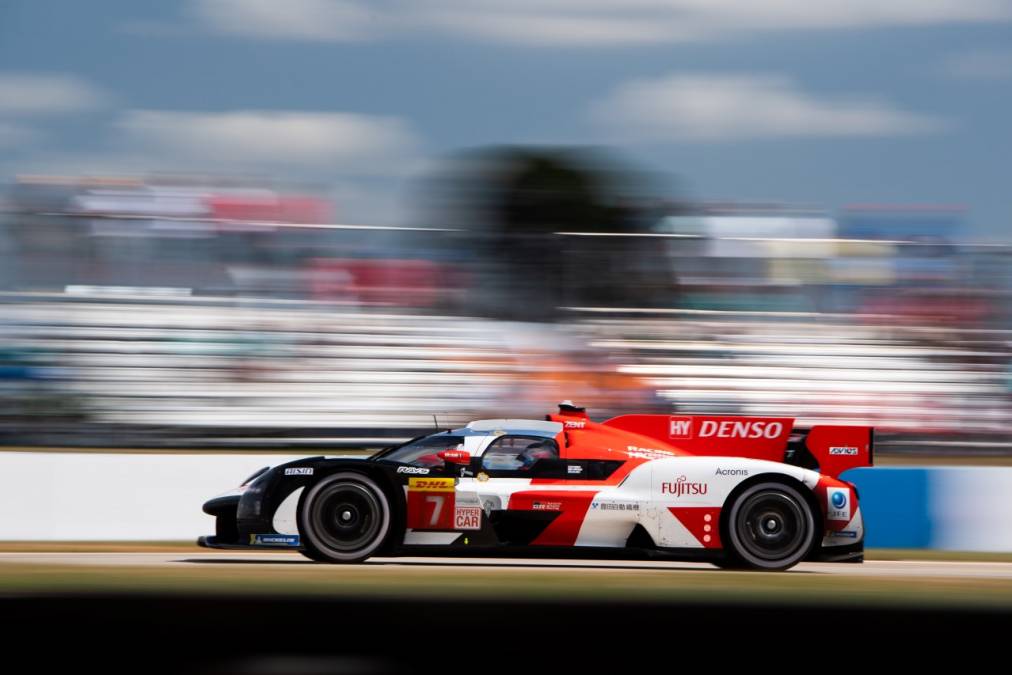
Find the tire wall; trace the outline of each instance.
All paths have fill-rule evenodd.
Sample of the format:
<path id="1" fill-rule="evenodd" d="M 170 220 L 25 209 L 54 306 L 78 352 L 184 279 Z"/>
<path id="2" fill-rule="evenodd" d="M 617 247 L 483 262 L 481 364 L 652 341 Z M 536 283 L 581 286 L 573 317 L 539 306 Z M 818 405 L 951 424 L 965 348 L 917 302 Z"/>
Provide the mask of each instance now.
<path id="1" fill-rule="evenodd" d="M 198 535 L 214 533 L 214 519 L 200 511 L 204 501 L 235 487 L 258 468 L 290 461 L 293 455 L 182 455 L 0 452 L 0 541 L 105 540 L 194 540 Z M 841 477 L 859 487 L 868 548 L 924 548 L 977 551 L 1012 551 L 1012 467 L 959 467 L 901 468 L 877 467 L 850 470 Z"/>

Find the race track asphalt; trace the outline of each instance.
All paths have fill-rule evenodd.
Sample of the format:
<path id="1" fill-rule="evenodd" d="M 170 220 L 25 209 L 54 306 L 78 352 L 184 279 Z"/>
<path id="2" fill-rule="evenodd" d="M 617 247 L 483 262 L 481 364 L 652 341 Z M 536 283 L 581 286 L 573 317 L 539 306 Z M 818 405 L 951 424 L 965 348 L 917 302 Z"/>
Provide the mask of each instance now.
<path id="1" fill-rule="evenodd" d="M 0 552 L 0 564 L 63 565 L 117 568 L 124 567 L 159 568 L 230 567 L 237 575 L 254 569 L 289 568 L 293 565 L 322 574 L 367 570 L 380 572 L 385 569 L 392 577 L 399 570 L 426 569 L 458 572 L 462 574 L 495 570 L 505 574 L 521 575 L 534 571 L 539 572 L 592 575 L 619 571 L 632 572 L 653 572 L 661 570 L 685 574 L 717 569 L 708 563 L 624 560 L 618 561 L 558 559 L 401 557 L 395 558 L 374 558 L 360 565 L 327 566 L 314 563 L 294 552 L 260 552 L 198 551 L 191 553 L 100 552 Z M 790 570 L 786 574 L 813 574 L 852 577 L 943 579 L 1012 579 L 1012 562 L 898 560 L 894 561 L 871 560 L 860 564 L 803 563 Z"/>

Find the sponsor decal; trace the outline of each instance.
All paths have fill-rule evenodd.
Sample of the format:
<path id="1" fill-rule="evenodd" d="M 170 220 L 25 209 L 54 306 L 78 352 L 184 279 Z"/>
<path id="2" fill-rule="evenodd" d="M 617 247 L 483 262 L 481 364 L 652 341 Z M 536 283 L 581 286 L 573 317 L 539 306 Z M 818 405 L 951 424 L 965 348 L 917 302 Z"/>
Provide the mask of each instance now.
<path id="1" fill-rule="evenodd" d="M 454 529 L 459 530 L 479 530 L 481 525 L 481 517 L 482 511 L 481 507 L 473 506 L 456 506 L 454 513 Z"/>
<path id="2" fill-rule="evenodd" d="M 454 530 L 453 523 L 456 504 L 455 478 L 435 478 L 409 477 L 407 492 L 407 527 L 412 529 L 429 530 Z"/>
<path id="3" fill-rule="evenodd" d="M 566 420 L 564 423 L 564 427 L 568 429 L 584 429 L 586 425 L 586 421 L 582 420 Z"/>
<path id="4" fill-rule="evenodd" d="M 454 492 L 455 478 L 416 478 L 412 477 L 408 479 L 408 490 L 412 492 Z"/>
<path id="5" fill-rule="evenodd" d="M 675 481 L 661 483 L 661 493 L 679 497 L 686 495 L 706 495 L 708 488 L 708 484 L 704 482 L 691 482 L 687 480 L 686 476 L 682 475 L 675 479 Z"/>
<path id="6" fill-rule="evenodd" d="M 717 467 L 715 475 L 722 476 L 748 476 L 749 474 L 748 469 L 724 469 Z"/>
<path id="7" fill-rule="evenodd" d="M 475 479 L 480 482 L 485 482 L 489 480 L 489 476 L 484 472 L 480 472 L 476 475 Z"/>
<path id="8" fill-rule="evenodd" d="M 600 510 L 625 511 L 640 511 L 640 504 L 633 502 L 600 502 Z M 597 502 L 592 505 L 596 507 Z"/>
<path id="9" fill-rule="evenodd" d="M 827 488 L 827 519 L 831 520 L 835 520 L 850 521 L 849 495 L 849 489 L 845 488 Z"/>
<path id="10" fill-rule="evenodd" d="M 682 416 L 671 416 L 669 419 L 669 437 L 676 439 L 689 439 L 693 438 L 692 425 L 692 417 Z"/>
<path id="11" fill-rule="evenodd" d="M 675 453 L 664 450 L 638 447 L 630 444 L 626 449 L 626 453 L 631 457 L 646 459 L 663 459 L 675 456 Z"/>
<path id="12" fill-rule="evenodd" d="M 301 544 L 299 535 L 265 534 L 249 534 L 249 544 L 254 546 L 258 545 L 265 546 L 284 546 L 297 547 Z"/>
<path id="13" fill-rule="evenodd" d="M 288 476 L 297 475 L 314 475 L 314 468 L 310 467 L 289 467 L 284 470 L 284 475 Z"/>
<path id="14" fill-rule="evenodd" d="M 700 426 L 699 437 L 734 438 L 757 438 L 776 439 L 783 433 L 783 424 L 779 422 L 770 422 L 759 420 L 732 421 L 728 420 L 721 421 L 709 420 L 704 420 Z"/>
<path id="15" fill-rule="evenodd" d="M 858 447 L 848 446 L 831 446 L 829 449 L 829 455 L 838 455 L 851 456 L 858 455 L 859 451 Z"/>
<path id="16" fill-rule="evenodd" d="M 567 474 L 581 474 L 583 471 L 583 467 L 578 465 L 568 465 L 567 470 Z"/>
<path id="17" fill-rule="evenodd" d="M 469 460 L 470 456 L 468 452 L 460 450 L 446 450 L 441 453 L 442 458 L 446 461 L 456 462 L 460 462 L 464 460 Z"/>
<path id="18" fill-rule="evenodd" d="M 830 537 L 851 538 L 857 538 L 857 531 L 853 530 L 841 530 L 834 532 L 830 532 Z"/>
<path id="19" fill-rule="evenodd" d="M 397 467 L 397 473 L 406 474 L 417 474 L 426 475 L 430 473 L 430 468 L 407 466 Z"/>
<path id="20" fill-rule="evenodd" d="M 535 501 L 532 505 L 532 510 L 551 511 L 561 511 L 562 502 L 543 502 Z"/>

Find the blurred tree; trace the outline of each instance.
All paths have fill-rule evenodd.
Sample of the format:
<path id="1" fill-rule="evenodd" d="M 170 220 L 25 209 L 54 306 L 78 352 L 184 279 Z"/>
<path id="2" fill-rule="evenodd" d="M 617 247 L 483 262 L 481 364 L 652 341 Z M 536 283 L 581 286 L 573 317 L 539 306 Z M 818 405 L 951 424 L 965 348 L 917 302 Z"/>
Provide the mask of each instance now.
<path id="1" fill-rule="evenodd" d="M 452 206 L 475 242 L 484 283 L 473 309 L 498 318 L 533 321 L 552 321 L 558 318 L 558 306 L 579 305 L 642 306 L 657 303 L 672 286 L 665 249 L 652 238 L 612 236 L 585 236 L 594 233 L 618 234 L 651 231 L 645 178 L 600 153 L 583 150 L 532 147 L 499 147 L 469 152 L 448 177 Z"/>

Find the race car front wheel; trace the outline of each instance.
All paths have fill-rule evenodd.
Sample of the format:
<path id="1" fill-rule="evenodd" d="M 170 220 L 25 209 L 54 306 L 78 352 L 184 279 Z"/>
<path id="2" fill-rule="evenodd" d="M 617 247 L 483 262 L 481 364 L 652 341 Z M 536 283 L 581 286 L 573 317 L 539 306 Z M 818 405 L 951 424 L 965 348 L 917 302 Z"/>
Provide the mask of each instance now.
<path id="1" fill-rule="evenodd" d="M 811 508 L 798 490 L 784 483 L 764 482 L 749 487 L 736 497 L 730 507 L 726 523 L 728 567 L 738 566 L 764 570 L 784 570 L 798 563 L 808 555 L 814 544 L 816 533 L 816 524 Z"/>
<path id="2" fill-rule="evenodd" d="M 338 563 L 351 563 L 363 561 L 377 551 L 388 537 L 391 524 L 391 510 L 389 500 L 382 490 L 370 477 L 354 472 L 343 472 L 326 477 L 310 489 L 303 500 L 298 519 L 305 555 L 313 560 Z"/>

